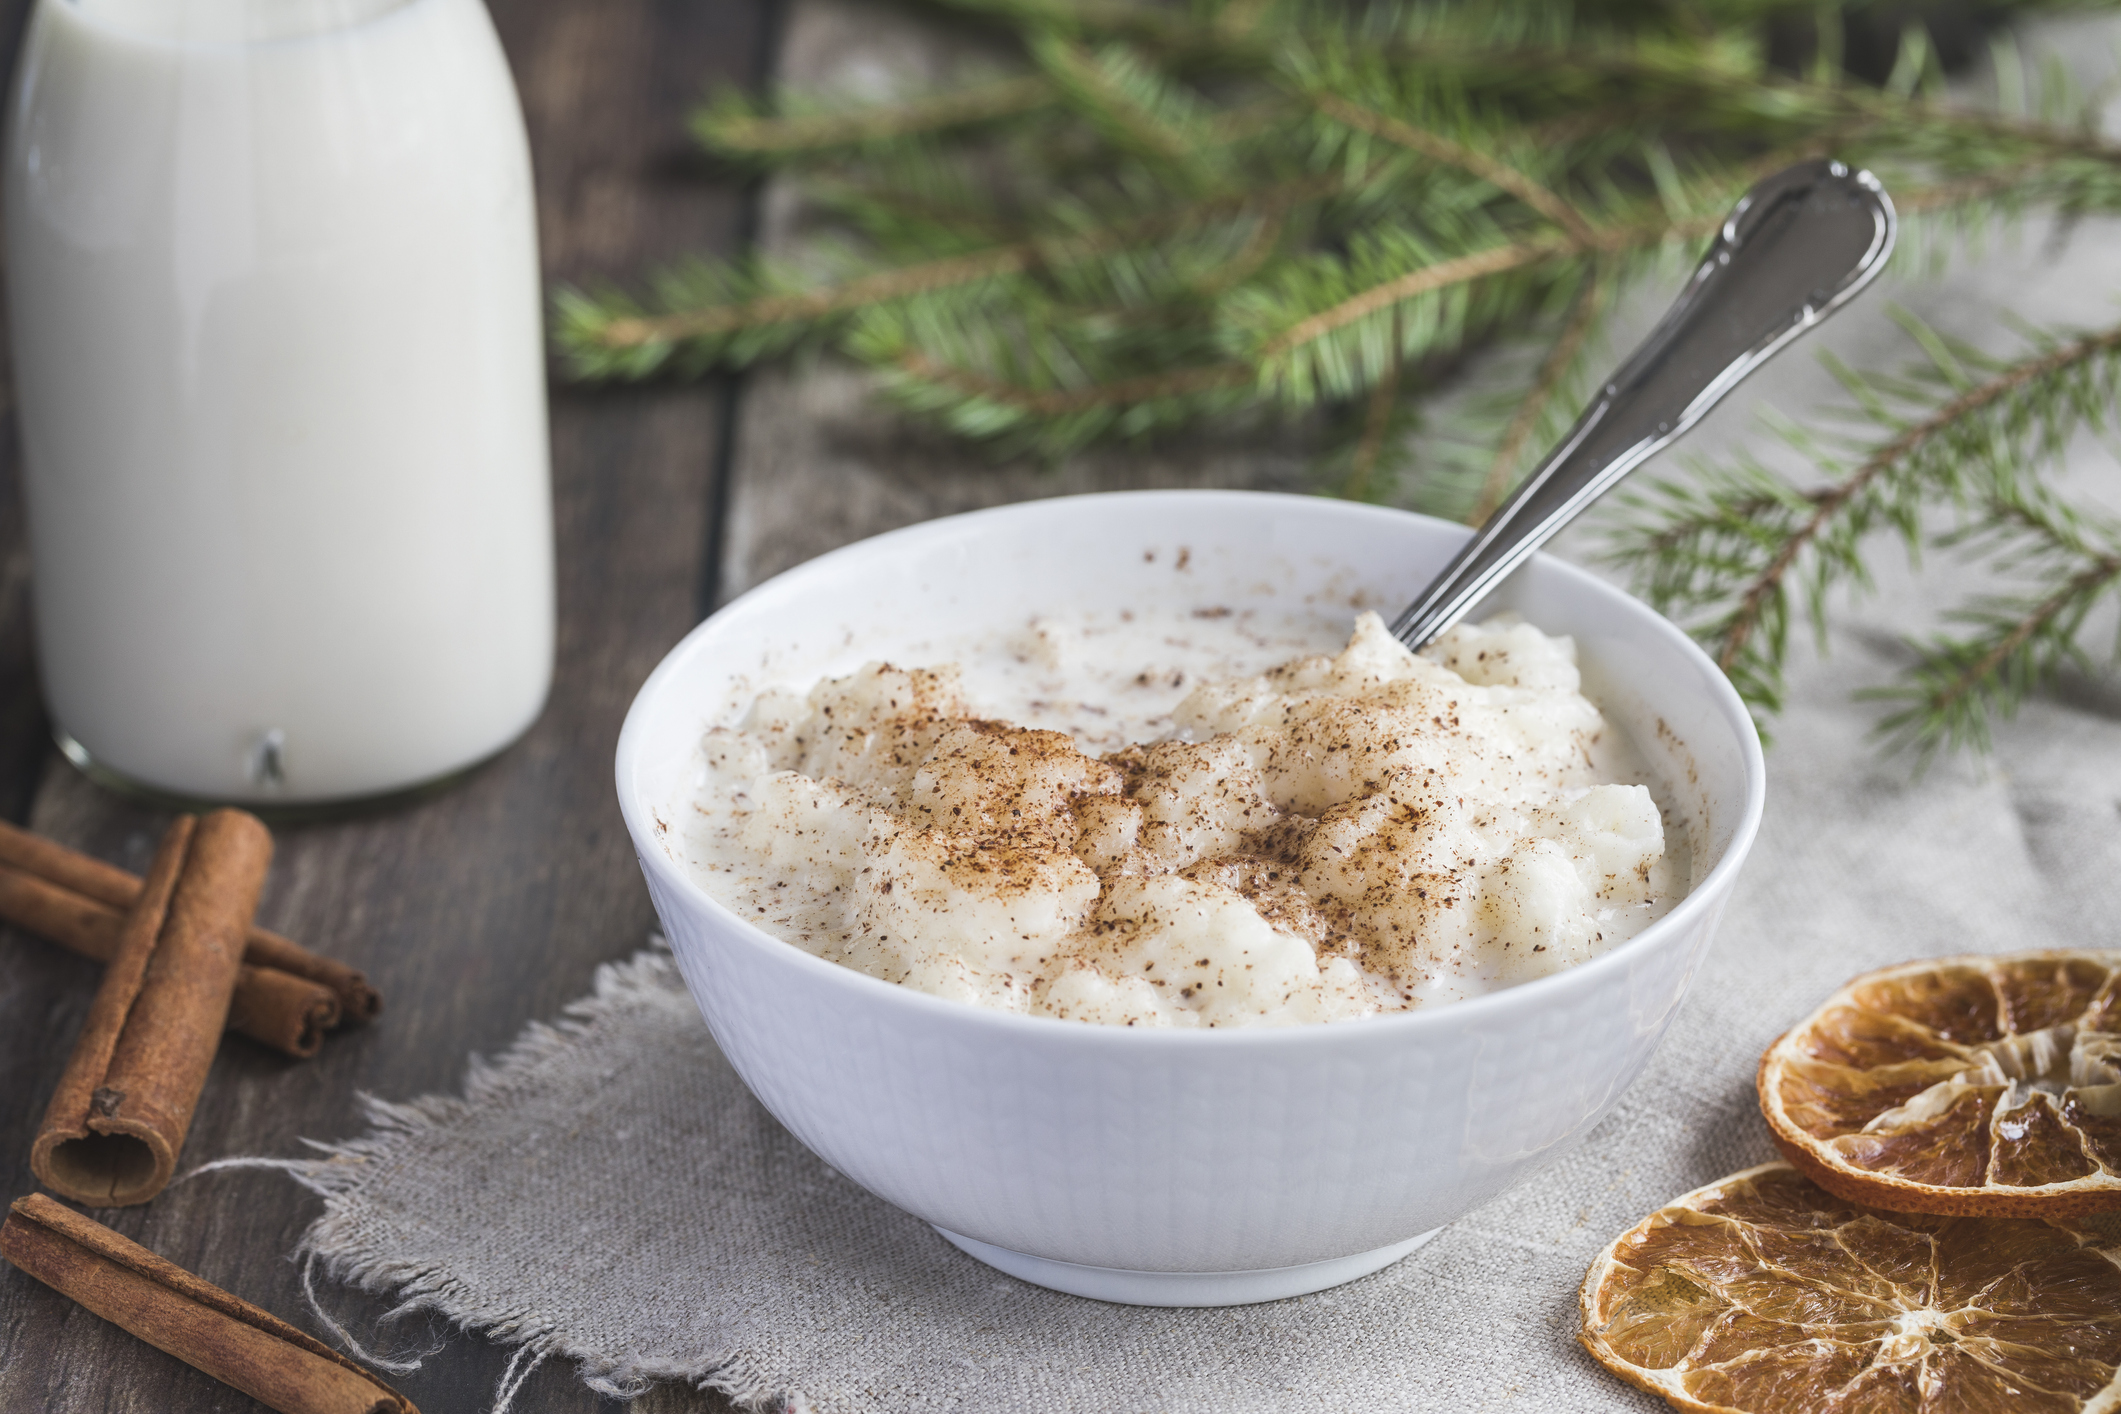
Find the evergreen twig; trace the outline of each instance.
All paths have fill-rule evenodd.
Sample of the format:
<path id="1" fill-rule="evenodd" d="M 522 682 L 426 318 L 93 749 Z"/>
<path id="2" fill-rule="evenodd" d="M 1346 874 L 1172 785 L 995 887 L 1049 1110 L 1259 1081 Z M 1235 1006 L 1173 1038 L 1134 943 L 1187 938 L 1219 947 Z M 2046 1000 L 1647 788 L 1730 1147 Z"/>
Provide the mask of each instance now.
<path id="1" fill-rule="evenodd" d="M 2058 524 L 2035 488 L 2078 430 L 2110 428 L 2121 393 L 2121 326 L 2064 340 L 2044 339 L 2016 361 L 2000 361 L 1941 337 L 1904 315 L 1903 323 L 1928 356 L 1926 366 L 1902 377 L 1862 376 L 1837 366 L 1859 425 L 1875 429 L 1874 440 L 1827 439 L 1794 427 L 1786 433 L 1823 479 L 1803 491 L 1757 462 L 1745 459 L 1629 497 L 1633 515 L 1616 533 L 1609 554 L 1632 567 L 1653 603 L 1693 624 L 1726 672 L 1764 711 L 1778 710 L 1794 587 L 1816 629 L 1823 633 L 1828 594 L 1838 585 L 1868 586 L 1867 544 L 1876 533 L 1891 532 L 1913 553 L 1932 540 L 1954 543 L 2006 521 L 2020 529 Z M 1961 704 L 1999 701 L 1977 693 L 1937 695 L 1921 724 L 1899 716 L 1891 726 L 1898 740 L 1980 744 L 1954 721 Z M 2011 661 L 2014 647 L 1992 661 L 1978 654 L 1962 664 L 1985 672 Z M 2039 621 L 2080 623 L 2057 608 Z M 2059 592 L 2069 575 L 2049 574 L 2051 592 Z"/>
<path id="2" fill-rule="evenodd" d="M 729 92 L 694 115 L 690 129 L 703 146 L 727 159 L 771 162 L 817 156 L 1019 117 L 1054 105 L 1059 95 L 1049 78 L 1024 74 L 906 101 L 885 109 L 828 110 L 776 116 L 766 115 L 741 93 Z"/>
<path id="3" fill-rule="evenodd" d="M 1592 264 L 1587 271 L 1560 332 L 1503 432 L 1467 522 L 1477 527 L 1486 523 L 1513 487 L 1524 448 L 1579 359 L 1604 305 L 1605 283 L 1600 265 Z"/>
<path id="4" fill-rule="evenodd" d="M 1441 135 L 1423 131 L 1404 121 L 1365 109 L 1330 92 L 1314 92 L 1309 97 L 1320 112 L 1348 126 L 1369 133 L 1469 173 L 1514 196 L 1562 228 L 1580 248 L 1589 248 L 1597 239 L 1588 222 L 1562 198 L 1510 164 Z"/>
<path id="5" fill-rule="evenodd" d="M 578 377 L 631 378 L 748 367 L 807 343 L 856 360 L 903 410 L 1003 452 L 1055 459 L 1102 440 L 1163 436 L 1213 420 L 1299 418 L 1327 434 L 1318 472 L 1342 494 L 1490 515 L 1537 444 L 1564 426 L 1601 323 L 1629 287 L 1674 281 L 1685 258 L 1751 183 L 1796 159 L 1829 154 L 1881 173 L 1913 230 L 1969 233 L 2028 216 L 2121 214 L 2121 146 L 2098 130 L 2095 105 L 1998 42 L 1993 110 L 1944 95 L 1936 49 L 1911 26 L 1888 78 L 1869 83 L 1845 69 L 1835 11 L 1818 13 L 1819 48 L 1801 75 L 1766 66 L 1766 30 L 1798 0 L 1723 0 L 1701 7 L 1399 1 L 1353 8 L 1304 0 L 928 0 L 975 19 L 1016 52 L 1020 66 L 863 107 L 803 91 L 713 97 L 692 125 L 711 154 L 796 179 L 839 234 L 792 263 L 754 259 L 682 264 L 637 290 L 558 291 L 556 342 Z M 1855 420 L 1784 429 L 1812 476 L 1805 488 L 1747 456 L 1634 496 L 1612 544 L 1654 601 L 1693 625 L 1758 712 L 1778 710 L 1793 619 L 1824 635 L 1831 593 L 1867 585 L 1873 540 L 1979 546 L 2021 591 L 1970 605 L 1924 648 L 1888 728 L 1918 750 L 1984 745 L 1986 724 L 2077 651 L 2086 613 L 2117 589 L 2111 535 L 2042 490 L 2070 436 L 2112 423 L 2121 334 L 2040 335 L 2013 359 L 1954 344 L 1909 322 L 1927 363 L 1899 376 L 1839 369 Z M 1464 414 L 1441 420 L 1424 411 L 1438 381 L 1492 346 Z"/>
<path id="6" fill-rule="evenodd" d="M 1370 500 L 1378 468 L 1393 427 L 1393 412 L 1399 401 L 1402 370 L 1395 361 L 1394 367 L 1371 389 L 1361 435 L 1353 451 L 1349 474 L 1342 483 L 1341 494 L 1349 500 Z"/>
<path id="7" fill-rule="evenodd" d="M 1945 433 L 1962 432 L 1975 418 L 2045 379 L 2121 348 L 2121 328 L 2090 336 L 2008 368 L 1952 398 L 1872 452 L 1847 478 L 1810 495 L 1811 513 L 1783 542 L 1766 565 L 1743 587 L 1730 617 L 1719 628 L 1716 642 L 1718 665 L 1730 672 L 1759 628 L 1767 603 L 1783 596 L 1790 571 L 1801 555 L 1817 541 L 1835 517 L 1848 511 L 1883 475 L 1906 468 L 1913 458 Z"/>
<path id="8" fill-rule="evenodd" d="M 1943 634 L 1917 645 L 1921 660 L 1902 684 L 1866 695 L 1900 705 L 1880 723 L 1880 732 L 1927 761 L 1943 749 L 1988 749 L 1991 721 L 2012 716 L 2027 697 L 2066 666 L 2090 667 L 2079 638 L 2086 618 L 2121 586 L 2121 534 L 2036 492 L 1998 495 L 1984 507 L 1983 533 L 2003 546 L 1995 557 L 2004 569 L 2024 573 L 2032 588 L 2016 595 L 1989 595 L 1947 617 L 1972 631 L 1958 636 Z"/>

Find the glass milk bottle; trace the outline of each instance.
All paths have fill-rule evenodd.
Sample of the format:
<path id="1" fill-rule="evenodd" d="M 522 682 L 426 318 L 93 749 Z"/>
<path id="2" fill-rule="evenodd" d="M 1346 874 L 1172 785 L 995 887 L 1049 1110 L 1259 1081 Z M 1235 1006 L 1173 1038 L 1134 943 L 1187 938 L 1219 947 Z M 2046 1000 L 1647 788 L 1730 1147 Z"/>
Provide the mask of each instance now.
<path id="1" fill-rule="evenodd" d="M 535 719 L 549 686 L 554 634 L 552 540 L 539 284 L 527 139 L 505 59 L 481 0 L 37 0 L 10 106 L 5 159 L 6 259 L 43 686 L 63 747 L 88 770 L 185 797 L 291 804 L 373 795 L 439 779 L 501 749 Z"/>

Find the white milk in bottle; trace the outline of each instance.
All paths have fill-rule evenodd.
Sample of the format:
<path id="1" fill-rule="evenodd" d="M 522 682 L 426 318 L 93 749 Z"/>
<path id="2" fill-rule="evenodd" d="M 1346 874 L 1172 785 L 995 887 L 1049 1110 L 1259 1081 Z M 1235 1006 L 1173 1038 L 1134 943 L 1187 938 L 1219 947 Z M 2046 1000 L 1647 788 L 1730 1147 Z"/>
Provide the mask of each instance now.
<path id="1" fill-rule="evenodd" d="M 43 687 L 63 744 L 83 763 L 149 788 L 220 800 L 311 802 L 384 793 L 439 778 L 501 749 L 538 715 L 551 677 L 554 605 L 540 293 L 527 139 L 505 61 L 481 0 L 37 0 L 9 111 L 5 179 L 6 254 Z"/>

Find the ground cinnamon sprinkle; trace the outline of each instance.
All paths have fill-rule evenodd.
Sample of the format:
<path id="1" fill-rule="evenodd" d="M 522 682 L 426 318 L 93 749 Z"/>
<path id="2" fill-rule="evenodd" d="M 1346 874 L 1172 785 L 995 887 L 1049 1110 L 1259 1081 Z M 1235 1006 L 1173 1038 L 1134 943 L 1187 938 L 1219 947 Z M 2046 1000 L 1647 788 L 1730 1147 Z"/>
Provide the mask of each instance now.
<path id="1" fill-rule="evenodd" d="M 1221 1026 L 1343 1021 L 1516 984 L 1579 962 L 1657 918 L 1684 889 L 1683 846 L 1671 853 L 1658 804 L 1633 765 L 1617 765 L 1599 709 L 1583 695 L 1572 645 L 1512 619 L 1455 629 L 1422 658 L 1408 653 L 1373 614 L 1362 615 L 1340 653 L 1299 656 L 1254 675 L 1201 672 L 1201 644 L 1246 633 L 1241 616 L 1209 613 L 1145 622 L 1132 659 L 1109 653 L 1072 689 L 1067 674 L 1088 648 L 1045 618 L 1015 640 L 1033 704 L 1068 701 L 1069 731 L 1011 723 L 972 706 L 967 669 L 903 668 L 880 662 L 801 690 L 768 687 L 738 726 L 708 731 L 693 823 L 676 842 L 705 885 L 781 936 L 840 964 L 931 993 L 1027 1014 L 1121 1025 Z M 1075 724 L 1096 690 L 1117 713 L 1146 694 L 1166 693 L 1159 724 L 1124 741 Z"/>

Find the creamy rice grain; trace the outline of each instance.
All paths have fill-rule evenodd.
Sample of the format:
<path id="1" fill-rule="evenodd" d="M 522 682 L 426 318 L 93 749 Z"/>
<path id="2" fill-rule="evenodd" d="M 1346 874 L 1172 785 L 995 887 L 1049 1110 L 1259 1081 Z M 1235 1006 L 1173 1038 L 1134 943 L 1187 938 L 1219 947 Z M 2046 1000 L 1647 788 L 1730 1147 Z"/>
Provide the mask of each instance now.
<path id="1" fill-rule="evenodd" d="M 1366 612 L 1339 654 L 1298 657 L 1262 674 L 1199 681 L 1160 719 L 1161 737 L 1092 756 L 1073 734 L 984 718 L 967 699 L 956 666 L 904 670 L 880 662 L 809 688 L 762 693 L 740 727 L 711 730 L 703 744 L 705 782 L 685 852 L 701 883 L 744 917 L 821 957 L 936 995 L 1033 1014 L 1119 1025 L 1220 1026 L 1348 1020 L 1512 985 L 1584 961 L 1661 916 L 1682 886 L 1657 804 L 1644 784 L 1614 780 L 1606 723 L 1582 692 L 1572 644 L 1508 616 L 1456 629 L 1417 657 Z M 1051 667 L 1066 653 L 1064 629 L 1043 623 L 1016 641 L 1026 663 Z"/>

